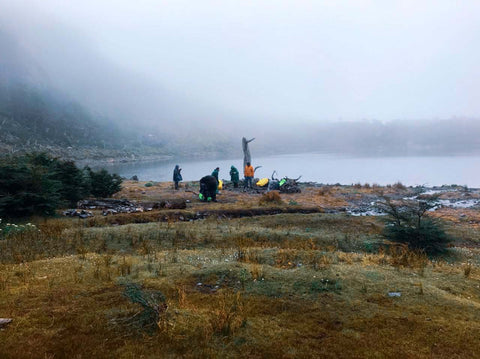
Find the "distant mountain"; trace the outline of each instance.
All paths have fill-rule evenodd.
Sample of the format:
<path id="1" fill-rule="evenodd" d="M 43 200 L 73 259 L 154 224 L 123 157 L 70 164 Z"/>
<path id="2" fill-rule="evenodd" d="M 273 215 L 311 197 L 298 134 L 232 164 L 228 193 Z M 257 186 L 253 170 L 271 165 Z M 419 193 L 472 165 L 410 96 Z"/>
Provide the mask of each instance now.
<path id="1" fill-rule="evenodd" d="M 5 144 L 18 145 L 23 144 L 27 146 L 33 144 L 67 146 L 101 146 L 105 144 L 111 145 L 111 137 L 104 127 L 95 122 L 82 106 L 76 103 L 64 101 L 52 94 L 23 84 L 16 83 L 14 84 L 0 85 L 0 138 Z"/>
<path id="2" fill-rule="evenodd" d="M 111 161 L 151 160 L 171 157 L 173 146 L 164 138 L 130 128 L 126 129 L 106 119 L 97 119 L 79 104 L 65 99 L 60 95 L 16 83 L 5 86 L 3 82 L 0 86 L 0 155 L 25 153 L 30 152 L 46 152 L 56 157 L 89 163 Z"/>
<path id="3" fill-rule="evenodd" d="M 112 122 L 105 119 L 97 119 L 79 104 L 65 98 L 61 95 L 44 88 L 36 88 L 17 79 L 10 79 L 0 82 L 0 154 L 36 151 L 46 151 L 58 156 L 77 160 L 106 157 L 124 157 L 139 156 L 145 147 L 154 148 L 158 154 L 166 154 L 160 141 L 146 140 L 142 138 L 141 134 L 124 130 Z"/>
<path id="4" fill-rule="evenodd" d="M 46 151 L 62 158 L 108 160 L 114 157 L 118 159 L 152 159 L 170 155 L 182 157 L 218 157 L 228 155 L 232 152 L 229 138 L 214 132 L 214 127 L 196 119 L 207 116 L 195 106 L 159 87 L 146 78 L 108 62 L 86 43 L 81 35 L 67 28 L 57 27 L 50 43 L 37 43 L 31 40 L 23 42 L 7 31 L 0 30 L 0 154 L 33 151 Z"/>
<path id="5" fill-rule="evenodd" d="M 146 139 L 140 130 L 126 130 L 109 119 L 96 117 L 84 106 L 50 86 L 48 76 L 43 73 L 41 67 L 5 32 L 0 32 L 0 155 L 33 151 L 46 151 L 61 157 L 79 160 L 83 159 L 107 157 L 135 157 L 147 147 L 149 153 L 167 154 L 161 139 Z"/>

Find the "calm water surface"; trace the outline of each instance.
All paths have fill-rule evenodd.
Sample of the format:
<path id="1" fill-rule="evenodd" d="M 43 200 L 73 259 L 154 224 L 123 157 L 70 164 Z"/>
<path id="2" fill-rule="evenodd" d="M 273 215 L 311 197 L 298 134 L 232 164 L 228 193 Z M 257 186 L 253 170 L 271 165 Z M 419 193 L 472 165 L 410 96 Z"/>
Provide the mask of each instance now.
<path id="1" fill-rule="evenodd" d="M 270 177 L 275 169 L 279 177 L 287 176 L 293 178 L 303 175 L 301 181 L 308 181 L 331 184 L 338 183 L 345 184 L 362 183 L 392 184 L 399 181 L 406 185 L 425 185 L 430 186 L 446 184 L 466 185 L 470 187 L 480 187 L 480 156 L 424 157 L 353 157 L 334 155 L 310 153 L 261 157 L 253 157 L 253 166 L 262 166 L 256 173 L 256 177 Z M 127 178 L 137 175 L 140 181 L 172 181 L 173 170 L 176 162 L 152 162 L 150 163 L 131 163 L 110 165 L 106 168 Z M 220 167 L 220 178 L 229 179 L 230 166 L 235 165 L 242 174 L 243 158 L 227 160 L 212 160 L 182 161 L 178 163 L 182 169 L 183 180 L 198 180 L 203 176 L 211 173 L 216 166 Z"/>

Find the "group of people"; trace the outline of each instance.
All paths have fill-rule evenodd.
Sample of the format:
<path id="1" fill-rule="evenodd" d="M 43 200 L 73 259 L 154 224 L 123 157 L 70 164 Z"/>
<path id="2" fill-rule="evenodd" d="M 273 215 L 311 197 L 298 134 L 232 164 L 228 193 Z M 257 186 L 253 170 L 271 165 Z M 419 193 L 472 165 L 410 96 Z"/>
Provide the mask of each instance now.
<path id="1" fill-rule="evenodd" d="M 219 174 L 220 168 L 216 167 L 213 171 L 211 175 L 203 177 L 200 181 L 200 192 L 202 196 L 208 199 L 215 201 L 219 182 Z M 247 162 L 244 168 L 244 188 L 252 188 L 252 183 L 254 175 L 254 169 L 250 162 Z M 173 175 L 173 179 L 175 187 L 175 191 L 179 189 L 179 184 L 183 179 L 181 173 L 181 169 L 178 164 L 174 167 Z M 232 165 L 230 171 L 230 177 L 235 189 L 238 188 L 239 182 L 239 172 L 237 168 Z"/>
<path id="2" fill-rule="evenodd" d="M 254 174 L 254 168 L 252 167 L 250 162 L 247 162 L 245 167 L 244 170 L 244 188 L 252 188 L 252 182 Z M 239 180 L 239 172 L 236 167 L 232 165 L 230 171 L 231 182 L 233 183 L 234 187 L 234 188 L 238 188 Z"/>

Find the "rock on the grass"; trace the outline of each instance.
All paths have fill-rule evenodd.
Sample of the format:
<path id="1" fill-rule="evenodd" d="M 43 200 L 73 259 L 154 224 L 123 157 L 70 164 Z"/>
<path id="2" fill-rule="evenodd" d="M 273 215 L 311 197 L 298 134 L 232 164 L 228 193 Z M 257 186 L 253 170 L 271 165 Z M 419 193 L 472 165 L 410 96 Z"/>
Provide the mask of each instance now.
<path id="1" fill-rule="evenodd" d="M 68 210 L 63 212 L 63 215 L 66 216 L 75 217 L 79 217 L 83 219 L 91 217 L 93 217 L 93 213 L 89 211 L 84 210 L 78 211 L 75 209 L 70 209 Z"/>
<path id="2" fill-rule="evenodd" d="M 0 318 L 0 329 L 5 327 L 13 321 L 13 319 L 9 318 Z"/>

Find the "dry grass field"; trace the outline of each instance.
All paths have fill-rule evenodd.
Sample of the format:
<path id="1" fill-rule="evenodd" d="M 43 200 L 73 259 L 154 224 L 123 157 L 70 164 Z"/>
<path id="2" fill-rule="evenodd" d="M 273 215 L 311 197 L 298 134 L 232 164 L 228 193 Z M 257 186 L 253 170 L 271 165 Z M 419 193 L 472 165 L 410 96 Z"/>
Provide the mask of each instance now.
<path id="1" fill-rule="evenodd" d="M 191 201 L 185 210 L 163 210 L 103 217 L 98 213 L 91 219 L 63 218 L 33 218 L 34 227 L 3 237 L 0 241 L 0 318 L 13 318 L 12 322 L 0 330 L 0 358 L 7 358 L 339 358 L 480 358 L 480 236 L 478 232 L 479 211 L 473 210 L 442 209 L 432 214 L 442 218 L 448 231 L 457 239 L 446 255 L 433 259 L 397 246 L 386 246 L 382 237 L 383 222 L 375 216 L 351 216 L 345 208 L 379 190 L 390 193 L 410 190 L 399 187 L 359 186 L 307 186 L 298 194 L 280 194 L 281 203 L 262 200 L 262 194 L 225 190 L 218 197 L 218 203 L 202 203 L 183 187 L 177 193 L 170 182 L 146 187 L 142 183 L 126 182 L 117 197 L 148 201 L 181 198 Z M 262 208 L 264 215 L 235 218 L 220 214 Z M 303 208 L 317 208 L 319 213 L 292 213 L 268 214 L 271 207 L 298 212 Z M 189 220 L 189 215 L 201 211 L 215 213 L 201 220 Z M 196 183 L 187 183 L 187 189 L 197 191 Z"/>

